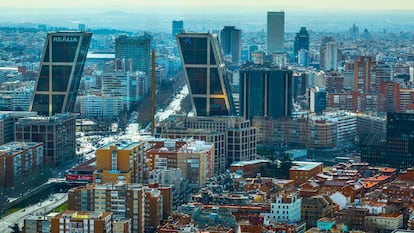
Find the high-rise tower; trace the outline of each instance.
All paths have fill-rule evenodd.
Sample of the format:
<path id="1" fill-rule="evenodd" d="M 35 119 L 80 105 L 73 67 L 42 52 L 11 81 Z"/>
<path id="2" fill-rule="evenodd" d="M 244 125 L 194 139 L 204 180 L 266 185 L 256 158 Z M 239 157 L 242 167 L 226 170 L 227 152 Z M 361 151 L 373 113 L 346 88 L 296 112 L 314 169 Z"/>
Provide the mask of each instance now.
<path id="1" fill-rule="evenodd" d="M 292 84 L 293 86 L 292 71 L 275 67 L 262 65 L 250 64 L 244 64 L 240 70 L 240 115 L 245 117 L 247 119 L 251 120 L 256 116 L 266 116 L 274 118 L 285 117 L 291 116 L 293 105 L 293 91 Z"/>
<path id="2" fill-rule="evenodd" d="M 150 58 L 152 37 L 147 34 L 141 36 L 135 37 L 129 37 L 125 35 L 120 36 L 115 39 L 115 58 L 126 59 L 132 59 L 132 71 L 142 71 L 149 75 L 150 71 L 151 60 Z"/>
<path id="3" fill-rule="evenodd" d="M 267 15 L 267 54 L 271 54 L 274 52 L 279 52 L 284 50 L 284 31 L 285 17 L 284 12 L 268 12 Z"/>
<path id="4" fill-rule="evenodd" d="M 223 30 L 221 31 L 221 35 L 220 40 L 223 51 L 225 55 L 231 55 L 232 57 L 232 61 L 237 64 L 240 60 L 241 54 L 241 30 L 237 29 L 233 26 L 225 26 Z"/>
<path id="5" fill-rule="evenodd" d="M 214 116 L 235 115 L 235 110 L 230 88 L 229 82 L 226 76 L 227 73 L 223 55 L 217 39 L 217 36 L 209 33 L 182 33 L 177 35 L 177 41 L 190 95 L 192 104 L 198 116 Z"/>
<path id="6" fill-rule="evenodd" d="M 55 113 L 72 112 L 75 104 L 76 97 L 80 82 L 81 76 L 84 66 L 92 34 L 88 32 L 79 32 L 66 31 L 58 32 L 48 33 L 42 55 L 39 74 L 36 80 L 35 88 L 33 98 L 29 107 L 30 111 L 36 111 L 39 115 L 50 116 L 54 115 Z"/>
<path id="7" fill-rule="evenodd" d="M 298 56 L 298 52 L 302 49 L 310 51 L 309 50 L 309 34 L 305 27 L 301 27 L 300 31 L 296 34 L 295 38 L 294 47 L 294 54 L 296 58 Z"/>
<path id="8" fill-rule="evenodd" d="M 184 28 L 184 22 L 181 20 L 173 20 L 172 23 L 172 35 L 175 36 L 180 33 L 183 32 Z"/>

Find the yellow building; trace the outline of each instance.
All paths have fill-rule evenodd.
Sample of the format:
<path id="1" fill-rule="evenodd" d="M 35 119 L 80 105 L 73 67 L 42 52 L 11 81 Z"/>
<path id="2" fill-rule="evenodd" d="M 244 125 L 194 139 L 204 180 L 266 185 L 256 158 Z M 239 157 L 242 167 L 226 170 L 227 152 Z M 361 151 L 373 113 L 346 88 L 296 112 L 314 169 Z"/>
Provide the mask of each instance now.
<path id="1" fill-rule="evenodd" d="M 119 181 L 123 181 L 127 183 L 137 183 L 142 182 L 143 178 L 144 164 L 144 143 L 140 142 L 129 142 L 124 141 L 120 142 L 112 142 L 96 150 L 96 170 L 94 174 L 94 179 L 95 183 L 105 184 L 106 183 L 115 183 Z"/>

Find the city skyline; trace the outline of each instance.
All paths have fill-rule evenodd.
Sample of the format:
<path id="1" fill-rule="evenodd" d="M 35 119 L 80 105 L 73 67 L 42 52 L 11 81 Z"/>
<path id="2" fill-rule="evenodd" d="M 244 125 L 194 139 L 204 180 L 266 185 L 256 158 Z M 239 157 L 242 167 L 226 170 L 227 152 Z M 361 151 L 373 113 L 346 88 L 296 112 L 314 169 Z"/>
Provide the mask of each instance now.
<path id="1" fill-rule="evenodd" d="M 108 0 L 99 1 L 99 6 L 97 1 L 89 1 L 73 0 L 64 4 L 64 8 L 75 8 L 79 7 L 83 8 L 92 7 L 95 9 L 110 8 L 119 9 L 125 7 L 138 7 L 151 8 L 176 7 L 184 9 L 202 7 L 214 7 L 218 6 L 222 7 L 245 8 L 249 10 L 261 8 L 269 8 L 269 10 L 281 10 L 304 9 L 312 9 L 327 10 L 331 9 L 350 10 L 414 10 L 414 3 L 409 0 L 396 0 L 392 1 L 382 0 L 369 0 L 363 1 L 353 0 L 345 1 L 335 0 L 329 1 L 319 0 L 315 0 L 311 2 L 303 0 L 292 0 L 288 2 L 278 3 L 271 1 L 264 1 L 258 6 L 257 2 L 230 0 L 225 2 L 217 0 L 205 1 L 195 0 L 164 0 L 148 1 L 138 0 L 140 1 L 128 0 L 122 1 L 122 6 L 118 1 Z M 27 8 L 63 8 L 61 3 L 47 0 L 40 0 L 35 2 L 26 0 L 13 1 L 3 2 L 0 7 Z"/>

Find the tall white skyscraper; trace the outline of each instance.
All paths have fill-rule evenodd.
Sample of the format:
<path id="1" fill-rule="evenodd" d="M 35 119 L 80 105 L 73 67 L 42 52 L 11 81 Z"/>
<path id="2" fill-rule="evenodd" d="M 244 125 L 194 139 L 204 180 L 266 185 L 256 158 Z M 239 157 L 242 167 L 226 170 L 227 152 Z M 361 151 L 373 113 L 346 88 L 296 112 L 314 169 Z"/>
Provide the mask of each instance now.
<path id="1" fill-rule="evenodd" d="M 326 48 L 324 52 L 325 60 L 325 70 L 337 70 L 338 66 L 337 62 L 338 58 L 338 48 L 336 42 L 330 42 L 326 44 Z"/>
<path id="2" fill-rule="evenodd" d="M 267 54 L 271 54 L 274 52 L 280 52 L 284 50 L 284 31 L 285 17 L 284 12 L 268 12 L 267 17 Z"/>

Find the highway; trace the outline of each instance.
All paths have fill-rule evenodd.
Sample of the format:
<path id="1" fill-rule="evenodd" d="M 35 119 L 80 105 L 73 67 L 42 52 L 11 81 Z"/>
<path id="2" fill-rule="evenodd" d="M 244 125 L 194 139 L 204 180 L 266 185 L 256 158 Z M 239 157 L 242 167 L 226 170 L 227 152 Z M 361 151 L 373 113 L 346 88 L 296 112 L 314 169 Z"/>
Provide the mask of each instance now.
<path id="1" fill-rule="evenodd" d="M 5 216 L 0 219 L 0 232 L 5 233 L 10 233 L 11 229 L 7 227 L 18 223 L 21 229 L 23 227 L 24 219 L 28 217 L 33 215 L 38 216 L 42 216 L 51 212 L 52 210 L 66 202 L 68 197 L 66 193 L 57 193 L 51 195 L 45 200 L 34 204 L 18 211 L 12 214 Z"/>

